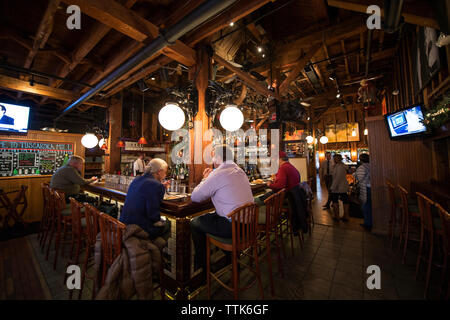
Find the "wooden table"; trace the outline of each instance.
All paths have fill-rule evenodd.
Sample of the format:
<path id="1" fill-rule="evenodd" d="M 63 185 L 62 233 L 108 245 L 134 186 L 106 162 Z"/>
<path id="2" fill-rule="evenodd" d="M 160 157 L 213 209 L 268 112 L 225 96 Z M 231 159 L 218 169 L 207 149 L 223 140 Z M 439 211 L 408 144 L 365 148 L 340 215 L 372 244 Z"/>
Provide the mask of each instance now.
<path id="1" fill-rule="evenodd" d="M 184 198 L 173 200 L 163 200 L 161 204 L 161 214 L 171 221 L 171 235 L 168 240 L 168 244 L 164 251 L 165 260 L 169 261 L 165 266 L 164 274 L 167 291 L 176 299 L 189 299 L 196 295 L 196 290 L 200 287 L 203 274 L 198 270 L 194 270 L 193 257 L 193 249 L 191 245 L 190 221 L 193 217 L 215 210 L 211 200 L 204 201 L 199 203 L 192 202 L 189 196 Z M 104 198 L 113 199 L 120 202 L 125 202 L 126 194 L 127 193 L 105 187 L 103 183 L 89 184 L 81 188 L 85 191 L 99 195 L 101 199 Z M 267 187 L 265 183 L 257 185 L 251 185 L 252 191 L 255 196 L 263 193 Z"/>

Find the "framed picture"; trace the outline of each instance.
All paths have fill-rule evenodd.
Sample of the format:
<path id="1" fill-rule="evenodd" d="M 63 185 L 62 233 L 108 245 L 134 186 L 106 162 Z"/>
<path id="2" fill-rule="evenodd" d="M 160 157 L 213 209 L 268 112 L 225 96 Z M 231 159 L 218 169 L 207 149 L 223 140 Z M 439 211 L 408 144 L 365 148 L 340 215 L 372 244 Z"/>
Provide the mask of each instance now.
<path id="1" fill-rule="evenodd" d="M 325 135 L 328 139 L 328 143 L 333 143 L 337 142 L 336 139 L 336 125 L 334 124 L 329 124 L 331 125 L 326 125 L 325 130 Z"/>
<path id="2" fill-rule="evenodd" d="M 356 122 L 352 123 L 347 123 L 347 131 L 348 141 L 358 141 L 360 140 L 359 135 L 359 124 Z"/>
<path id="3" fill-rule="evenodd" d="M 348 141 L 347 134 L 347 123 L 342 123 L 340 124 L 336 124 L 336 142 L 346 142 Z"/>

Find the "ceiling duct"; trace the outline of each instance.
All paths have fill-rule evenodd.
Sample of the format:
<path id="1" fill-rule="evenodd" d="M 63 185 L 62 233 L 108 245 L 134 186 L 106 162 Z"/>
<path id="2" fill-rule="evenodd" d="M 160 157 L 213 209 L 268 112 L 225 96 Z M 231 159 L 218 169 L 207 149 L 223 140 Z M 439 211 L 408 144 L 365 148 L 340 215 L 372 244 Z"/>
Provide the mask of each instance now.
<path id="1" fill-rule="evenodd" d="M 384 0 L 384 4 L 383 8 L 384 14 L 383 30 L 388 33 L 392 33 L 396 32 L 399 28 L 401 24 L 403 24 L 404 20 L 401 14 L 403 4 L 403 0 Z"/>
<path id="2" fill-rule="evenodd" d="M 313 86 L 317 91 L 320 94 L 324 92 L 319 80 L 319 78 L 316 72 L 312 66 L 313 65 L 308 64 L 304 69 L 306 75 L 312 84 Z"/>

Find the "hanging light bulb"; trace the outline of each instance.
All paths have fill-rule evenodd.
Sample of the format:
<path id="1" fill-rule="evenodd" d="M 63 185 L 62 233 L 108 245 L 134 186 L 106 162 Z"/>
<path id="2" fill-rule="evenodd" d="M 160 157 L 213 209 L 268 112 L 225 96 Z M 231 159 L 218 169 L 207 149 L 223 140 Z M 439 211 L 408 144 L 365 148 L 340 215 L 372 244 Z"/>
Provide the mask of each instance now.
<path id="1" fill-rule="evenodd" d="M 368 128 L 364 129 L 364 135 L 368 135 L 368 129 L 366 129 Z"/>
<path id="2" fill-rule="evenodd" d="M 311 136 L 307 136 L 306 139 L 306 140 L 308 144 L 312 144 L 314 140 L 315 139 Z"/>
<path id="3" fill-rule="evenodd" d="M 98 146 L 101 147 L 105 144 L 105 139 L 103 138 L 101 138 L 98 143 Z"/>
<path id="4" fill-rule="evenodd" d="M 95 147 L 98 143 L 98 139 L 94 134 L 90 133 L 87 133 L 82 137 L 81 142 L 84 147 L 89 149 Z"/>
<path id="5" fill-rule="evenodd" d="M 144 131 L 143 126 L 144 128 L 144 103 L 145 99 L 144 92 L 142 94 L 142 103 L 141 124 L 141 132 L 142 134 L 139 140 L 138 139 L 138 144 L 144 145 L 147 144 L 147 140 L 145 139 L 143 131 Z"/>
<path id="6" fill-rule="evenodd" d="M 176 103 L 168 102 L 160 111 L 158 115 L 158 119 L 161 126 L 167 130 L 172 131 L 177 130 L 181 128 L 185 122 L 185 115 L 182 109 Z"/>
<path id="7" fill-rule="evenodd" d="M 326 144 L 328 142 L 328 138 L 326 136 L 322 136 L 323 137 L 320 137 L 319 141 L 321 142 L 319 143 Z"/>
<path id="8" fill-rule="evenodd" d="M 353 138 L 354 137 L 356 136 L 356 132 L 355 129 L 353 129 L 351 135 L 352 133 Z"/>
<path id="9" fill-rule="evenodd" d="M 228 105 L 227 105 L 225 109 L 221 112 L 219 120 L 222 127 L 227 131 L 233 132 L 234 131 L 238 130 L 242 125 L 244 121 L 244 117 L 242 112 L 241 111 L 236 105 L 230 105 L 232 104 Z"/>

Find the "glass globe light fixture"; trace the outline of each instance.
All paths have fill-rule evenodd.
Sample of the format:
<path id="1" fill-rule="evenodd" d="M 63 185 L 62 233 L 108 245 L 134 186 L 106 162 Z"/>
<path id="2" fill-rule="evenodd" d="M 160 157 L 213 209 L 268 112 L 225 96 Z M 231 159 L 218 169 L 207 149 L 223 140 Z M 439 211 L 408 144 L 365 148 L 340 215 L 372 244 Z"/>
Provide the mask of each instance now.
<path id="1" fill-rule="evenodd" d="M 323 137 L 320 137 L 319 141 L 321 142 L 319 143 L 326 144 L 328 142 L 328 138 L 326 136 L 322 136 Z"/>
<path id="2" fill-rule="evenodd" d="M 81 141 L 82 145 L 86 148 L 91 149 L 89 148 L 94 148 L 98 143 L 99 142 L 97 137 L 93 134 L 91 133 L 87 133 L 82 137 Z"/>
<path id="3" fill-rule="evenodd" d="M 185 115 L 182 109 L 176 103 L 168 102 L 160 111 L 158 115 L 158 119 L 161 126 L 167 130 L 172 131 L 180 129 L 184 125 L 185 121 Z"/>
<path id="4" fill-rule="evenodd" d="M 219 120 L 222 127 L 227 131 L 233 132 L 234 131 L 238 130 L 242 125 L 244 121 L 244 116 L 240 109 L 235 105 L 227 105 L 225 109 L 221 112 Z"/>

